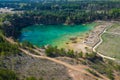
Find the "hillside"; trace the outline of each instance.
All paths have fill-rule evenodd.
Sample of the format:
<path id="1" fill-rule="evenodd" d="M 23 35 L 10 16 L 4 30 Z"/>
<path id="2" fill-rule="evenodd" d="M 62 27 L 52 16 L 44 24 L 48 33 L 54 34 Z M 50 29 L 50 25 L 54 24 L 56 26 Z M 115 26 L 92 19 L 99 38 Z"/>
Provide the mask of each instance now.
<path id="1" fill-rule="evenodd" d="M 44 0 L 0 0 L 0 39 L 0 80 L 120 80 L 120 59 L 119 55 L 120 51 L 119 49 L 120 45 L 119 41 L 120 39 L 120 23 L 119 25 L 120 19 L 120 1 L 116 2 L 116 0 L 83 0 L 72 2 L 74 0 L 56 0 Z M 63 49 L 58 47 L 64 42 L 60 42 L 56 39 L 63 40 L 59 38 L 66 38 L 69 40 L 64 43 L 68 46 L 63 45 Z M 29 37 L 28 42 L 26 38 L 22 41 L 20 41 L 23 29 L 28 28 L 27 30 L 24 30 L 26 34 L 23 33 L 23 37 Z M 40 44 L 40 42 L 44 42 L 57 43 L 58 41 L 58 46 L 52 46 L 48 43 L 44 45 Z M 35 33 L 35 27 L 40 27 L 36 29 L 40 29 L 42 30 Z M 81 32 L 77 34 L 77 30 L 81 30 Z M 86 30 L 89 30 L 84 34 L 82 32 Z M 59 37 L 54 36 L 53 34 L 59 35 Z M 33 31 L 37 36 L 33 35 L 32 38 Z M 41 38 L 43 40 L 37 40 L 37 38 Z M 30 43 L 30 39 L 33 42 L 33 43 Z M 54 39 L 50 36 L 53 35 Z M 94 29 L 88 29 L 92 27 Z M 51 28 L 53 32 L 51 34 Z M 72 33 L 66 33 L 70 31 Z M 40 46 L 35 45 L 34 43 L 35 43 Z M 34 3 L 33 1 L 38 1 Z M 39 1 L 44 1 L 42 2 L 37 2 Z M 48 39 L 50 38 L 50 42 Z M 90 24 L 92 25 L 87 25 Z"/>
<path id="2" fill-rule="evenodd" d="M 67 72 L 67 68 L 62 65 L 56 63 L 45 59 L 40 59 L 32 57 L 29 56 L 22 53 L 20 53 L 16 55 L 7 56 L 0 58 L 0 69 L 6 69 L 14 71 L 19 78 L 21 80 L 22 80 L 29 77 L 34 77 L 38 79 L 44 78 L 42 79 L 46 80 L 51 80 L 55 79 L 60 80 L 72 80 L 70 76 L 69 76 Z"/>
<path id="3" fill-rule="evenodd" d="M 18 80 L 39 80 L 39 79 L 42 80 L 83 80 L 81 79 L 90 80 L 94 80 L 98 79 L 107 80 L 111 79 L 112 80 L 119 80 L 120 70 L 120 66 L 112 61 L 106 60 L 108 59 L 103 59 L 100 57 L 96 55 L 86 55 L 86 57 L 73 58 L 65 57 L 54 57 L 54 58 L 43 56 L 40 55 L 41 51 L 40 50 L 39 52 L 37 47 L 35 50 L 29 46 L 28 47 L 28 48 L 25 48 L 25 46 L 27 47 L 25 44 L 23 48 L 22 46 L 18 48 L 21 51 L 14 54 L 12 51 L 10 55 L 2 54 L 0 57 L 0 69 L 1 71 L 8 70 L 12 71 L 13 74 L 13 71 L 15 76 L 16 74 L 16 78 L 11 76 L 13 75 L 5 73 L 1 75 L 0 76 L 2 80 L 5 80 L 4 77 L 5 76 L 9 78 L 10 76 L 11 78 L 10 80 Z M 12 42 L 10 39 L 6 38 L 5 37 L 5 41 L 7 40 L 11 46 L 17 43 Z M 51 54 L 50 51 L 49 53 Z M 52 52 L 54 52 L 53 50 Z M 5 79 L 7 80 L 7 78 Z"/>

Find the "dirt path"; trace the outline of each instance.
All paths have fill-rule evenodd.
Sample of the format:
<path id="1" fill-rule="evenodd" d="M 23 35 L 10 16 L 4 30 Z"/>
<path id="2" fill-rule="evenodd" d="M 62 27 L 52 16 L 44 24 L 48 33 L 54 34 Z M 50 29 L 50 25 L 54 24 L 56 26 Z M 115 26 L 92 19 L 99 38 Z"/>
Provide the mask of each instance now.
<path id="1" fill-rule="evenodd" d="M 9 43 L 13 44 L 17 44 L 17 42 L 13 41 L 13 39 L 12 38 L 8 38 L 3 36 L 3 38 L 7 40 Z"/>
<path id="2" fill-rule="evenodd" d="M 93 47 L 93 51 L 96 52 L 97 52 L 97 54 L 103 58 L 109 59 L 110 60 L 114 60 L 115 62 L 116 59 L 108 56 L 104 56 L 104 55 L 96 51 L 96 48 L 103 42 L 102 35 L 106 32 L 107 28 L 105 28 L 101 34 L 99 36 L 100 41 Z M 108 25 L 111 26 L 112 26 L 112 24 Z"/>
<path id="3" fill-rule="evenodd" d="M 98 79 L 98 77 L 95 76 L 86 71 L 85 69 L 89 68 L 88 67 L 81 65 L 78 66 L 80 67 L 76 67 L 73 65 L 71 65 L 65 62 L 52 58 L 44 56 L 41 56 L 35 55 L 24 49 L 20 48 L 19 48 L 21 51 L 30 56 L 38 58 L 45 59 L 52 61 L 59 64 L 63 65 L 69 69 L 73 71 L 75 71 L 79 72 L 79 74 L 86 74 L 90 76 L 95 79 Z M 101 78 L 99 78 L 100 80 L 102 78 L 104 80 L 109 80 L 109 79 L 99 74 Z M 74 80 L 80 80 L 78 79 L 80 78 L 76 79 Z M 74 73 L 73 75 L 75 75 Z M 80 76 L 81 75 L 79 75 L 79 76 Z"/>
<path id="4" fill-rule="evenodd" d="M 39 49 L 33 49 L 33 51 L 37 53 L 41 56 L 47 56 L 43 53 L 46 53 L 38 50 Z"/>
<path id="5" fill-rule="evenodd" d="M 30 56 L 38 58 L 45 59 L 58 63 L 63 65 L 66 66 L 66 67 L 76 71 L 80 71 L 80 70 L 75 68 L 69 64 L 66 63 L 62 61 L 52 58 L 44 56 L 41 56 L 35 55 L 24 49 L 20 48 L 19 48 L 21 51 Z M 85 73 L 87 72 L 82 72 Z"/>
<path id="6" fill-rule="evenodd" d="M 46 59 L 54 62 L 62 65 L 66 67 L 67 69 L 68 67 L 69 73 L 74 80 L 86 80 L 86 77 L 88 77 L 88 80 L 90 76 L 92 78 L 89 80 L 97 80 L 95 79 L 104 80 L 110 80 L 104 76 L 100 74 L 98 75 L 101 77 L 97 77 L 85 70 L 89 67 L 84 66 L 79 64 L 79 68 L 78 66 L 76 67 L 75 65 L 71 65 L 65 62 L 58 60 L 54 58 L 52 58 L 45 56 L 36 55 L 31 53 L 27 50 L 20 48 L 19 49 L 19 50 L 30 56 L 35 58 Z M 15 42 L 11 39 L 5 37 L 6 40 L 12 44 L 18 44 Z M 40 54 L 42 53 L 38 50 L 33 50 L 35 51 Z"/>

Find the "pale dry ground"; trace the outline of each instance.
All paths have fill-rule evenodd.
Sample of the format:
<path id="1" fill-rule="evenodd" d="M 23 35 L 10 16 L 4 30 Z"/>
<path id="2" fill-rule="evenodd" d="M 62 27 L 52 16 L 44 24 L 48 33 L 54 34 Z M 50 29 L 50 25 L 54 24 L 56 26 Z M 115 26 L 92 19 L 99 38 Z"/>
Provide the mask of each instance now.
<path id="1" fill-rule="evenodd" d="M 86 47 L 89 48 L 87 47 L 91 48 L 85 44 L 84 44 L 83 40 L 85 39 L 79 39 L 75 40 L 76 42 L 77 43 L 72 43 L 72 42 L 66 45 L 68 46 L 65 46 L 69 49 L 71 49 L 75 51 L 76 52 L 81 52 L 86 53 L 87 51 L 86 52 Z"/>
<path id="2" fill-rule="evenodd" d="M 72 70 L 68 70 L 69 73 L 74 80 L 96 80 L 96 79 L 100 80 L 110 80 L 96 71 L 92 69 L 87 66 L 83 65 L 76 65 L 73 67 L 80 69 L 82 72 L 82 70 L 86 70 L 87 69 L 92 70 L 97 74 L 98 74 L 99 77 L 102 77 L 100 78 L 95 78 L 97 79 L 94 78 L 94 79 L 87 74 L 82 74 L 84 73 L 81 74 L 80 72 L 76 72 Z"/>

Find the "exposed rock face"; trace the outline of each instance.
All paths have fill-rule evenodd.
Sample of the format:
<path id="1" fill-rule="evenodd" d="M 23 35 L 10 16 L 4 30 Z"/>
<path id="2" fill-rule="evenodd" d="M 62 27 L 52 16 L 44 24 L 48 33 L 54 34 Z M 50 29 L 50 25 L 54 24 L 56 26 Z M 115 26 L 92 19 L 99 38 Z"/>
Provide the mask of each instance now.
<path id="1" fill-rule="evenodd" d="M 43 77 L 44 80 L 54 80 L 52 79 L 59 80 L 72 80 L 70 76 L 68 75 L 67 70 L 64 66 L 60 65 L 50 61 L 43 59 L 34 58 L 26 55 L 22 53 L 18 53 L 20 54 L 3 57 L 0 57 L 0 68 L 5 68 L 15 71 L 15 73 L 17 73 L 19 75 L 20 79 L 24 79 L 24 78 L 32 76 L 32 77 L 36 77 L 38 79 L 42 77 Z"/>

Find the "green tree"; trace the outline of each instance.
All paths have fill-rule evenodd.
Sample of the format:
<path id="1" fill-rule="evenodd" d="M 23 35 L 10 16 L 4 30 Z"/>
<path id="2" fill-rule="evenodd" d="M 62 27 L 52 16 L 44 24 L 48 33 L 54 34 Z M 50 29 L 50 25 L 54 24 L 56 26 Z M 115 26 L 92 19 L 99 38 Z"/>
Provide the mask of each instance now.
<path id="1" fill-rule="evenodd" d="M 18 80 L 18 78 L 16 74 L 12 71 L 7 69 L 0 69 L 0 80 Z"/>
<path id="2" fill-rule="evenodd" d="M 38 80 L 34 77 L 29 77 L 27 78 L 25 79 L 27 80 Z"/>

